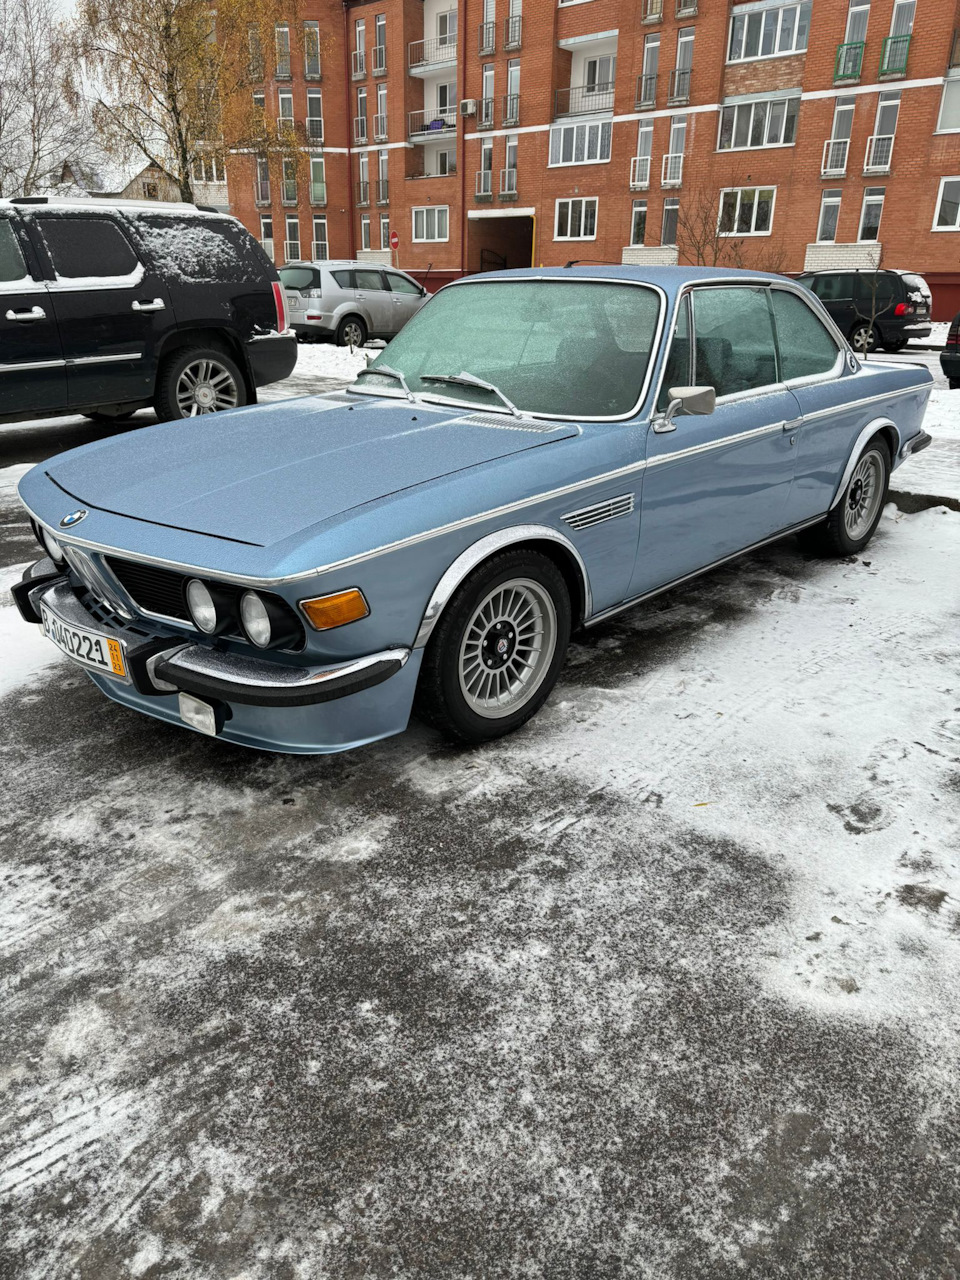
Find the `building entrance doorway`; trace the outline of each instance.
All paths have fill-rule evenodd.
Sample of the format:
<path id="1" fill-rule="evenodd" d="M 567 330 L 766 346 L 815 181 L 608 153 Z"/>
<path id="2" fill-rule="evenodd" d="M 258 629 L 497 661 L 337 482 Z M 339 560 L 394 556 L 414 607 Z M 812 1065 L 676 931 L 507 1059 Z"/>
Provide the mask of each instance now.
<path id="1" fill-rule="evenodd" d="M 471 210 L 468 214 L 467 270 L 470 274 L 494 270 L 522 268 L 533 265 L 534 251 L 534 210 Z"/>

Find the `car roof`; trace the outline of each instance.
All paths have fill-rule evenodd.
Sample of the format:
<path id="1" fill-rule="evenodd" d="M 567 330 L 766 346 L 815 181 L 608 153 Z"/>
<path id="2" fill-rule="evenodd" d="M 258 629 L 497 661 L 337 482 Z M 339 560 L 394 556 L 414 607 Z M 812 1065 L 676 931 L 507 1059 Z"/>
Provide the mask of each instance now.
<path id="1" fill-rule="evenodd" d="M 90 197 L 77 198 L 37 196 L 39 197 L 17 197 L 0 199 L 0 206 L 20 209 L 43 208 L 58 208 L 87 210 L 96 209 L 107 209 L 156 210 L 209 217 L 213 211 L 199 208 L 198 205 L 179 202 L 152 200 L 134 200 Z M 228 217 L 226 213 L 217 216 Z"/>
<path id="2" fill-rule="evenodd" d="M 824 276 L 869 273 L 867 274 L 884 274 L 915 275 L 922 278 L 922 273 L 918 270 L 894 268 L 850 267 L 846 268 L 835 268 L 805 271 L 801 275 L 805 277 L 814 276 Z"/>
<path id="3" fill-rule="evenodd" d="M 551 279 L 568 280 L 572 279 L 624 281 L 651 284 L 672 292 L 689 283 L 716 281 L 734 283 L 738 281 L 796 283 L 788 277 L 768 272 L 721 268 L 675 266 L 667 267 L 596 263 L 598 264 L 579 264 L 566 267 L 545 267 L 503 270 L 464 277 L 451 283 L 455 285 L 470 280 Z"/>
<path id="4" fill-rule="evenodd" d="M 402 269 L 386 263 L 344 259 L 328 260 L 330 259 L 318 260 L 301 259 L 284 263 L 278 270 L 282 270 L 288 267 L 307 267 L 333 269 L 361 267 L 367 269 L 382 269 L 392 271 L 404 275 L 409 274 Z"/>

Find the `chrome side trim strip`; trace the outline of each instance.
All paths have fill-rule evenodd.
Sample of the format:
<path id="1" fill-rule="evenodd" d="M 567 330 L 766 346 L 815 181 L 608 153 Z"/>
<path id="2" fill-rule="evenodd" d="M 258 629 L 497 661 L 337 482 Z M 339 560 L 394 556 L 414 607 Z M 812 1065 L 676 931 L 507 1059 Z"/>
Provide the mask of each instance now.
<path id="1" fill-rule="evenodd" d="M 34 361 L 12 364 L 0 363 L 0 373 L 27 371 L 38 369 L 67 368 L 96 364 L 122 362 L 143 359 L 142 349 L 141 351 L 101 356 L 80 357 L 42 361 Z"/>
<path id="2" fill-rule="evenodd" d="M 754 440 L 767 435 L 782 435 L 784 427 L 783 420 L 773 424 L 769 424 L 743 432 L 727 436 L 715 441 L 708 442 L 656 456 L 647 460 L 647 466 L 651 468 L 737 444 Z"/>
<path id="3" fill-rule="evenodd" d="M 22 362 L 13 364 L 5 363 L 0 363 L 0 374 L 10 372 L 16 372 L 65 367 L 67 362 L 63 359 L 53 359 L 55 360 Z"/>
<path id="4" fill-rule="evenodd" d="M 815 420 L 849 410 L 887 401 L 892 398 L 916 393 L 923 388 L 912 387 L 897 389 L 852 401 L 836 406 L 805 414 L 803 420 L 805 424 Z"/>
<path id="5" fill-rule="evenodd" d="M 267 692 L 275 690 L 287 691 L 315 687 L 327 680 L 351 676 L 383 661 L 397 661 L 402 667 L 408 660 L 412 650 L 398 647 L 330 666 L 295 667 L 250 656 L 231 654 L 197 645 L 183 648 L 168 660 L 170 666 L 237 685 L 256 686 Z"/>
<path id="6" fill-rule="evenodd" d="M 93 356 L 69 358 L 65 361 L 68 367 L 105 363 L 112 363 L 143 359 L 143 350 L 124 353 L 99 356 Z"/>
<path id="7" fill-rule="evenodd" d="M 689 573 L 585 619 L 583 626 L 592 627 L 620 613 L 699 576 L 751 552 L 812 526 L 822 523 L 827 513 L 788 527 L 770 536 L 697 569 Z"/>

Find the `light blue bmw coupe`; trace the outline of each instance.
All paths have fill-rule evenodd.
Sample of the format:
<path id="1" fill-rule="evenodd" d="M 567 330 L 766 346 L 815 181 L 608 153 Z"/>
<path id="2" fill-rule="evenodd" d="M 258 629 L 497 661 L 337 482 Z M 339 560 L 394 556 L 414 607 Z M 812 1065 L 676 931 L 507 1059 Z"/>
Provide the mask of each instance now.
<path id="1" fill-rule="evenodd" d="M 253 748 L 302 753 L 342 751 L 404 730 L 413 709 L 456 741 L 477 743 L 514 730 L 538 711 L 558 678 L 570 635 L 761 544 L 800 532 L 828 555 L 862 552 L 877 526 L 892 470 L 931 439 L 920 427 L 933 379 L 923 367 L 857 359 L 814 295 L 784 277 L 712 269 L 580 267 L 492 273 L 455 282 L 438 293 L 346 391 L 152 426 L 67 452 L 25 474 L 19 488 L 45 555 L 13 590 L 19 607 L 114 700 L 162 719 Z"/>

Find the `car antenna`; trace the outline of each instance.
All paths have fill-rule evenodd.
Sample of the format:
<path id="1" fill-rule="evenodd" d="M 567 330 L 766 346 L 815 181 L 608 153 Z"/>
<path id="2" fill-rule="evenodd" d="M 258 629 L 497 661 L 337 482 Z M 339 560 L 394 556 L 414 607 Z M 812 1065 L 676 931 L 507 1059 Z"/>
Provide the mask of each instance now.
<path id="1" fill-rule="evenodd" d="M 565 268 L 569 268 L 575 265 L 585 264 L 612 265 L 603 260 L 589 259 L 576 259 L 568 261 L 564 264 Z"/>

